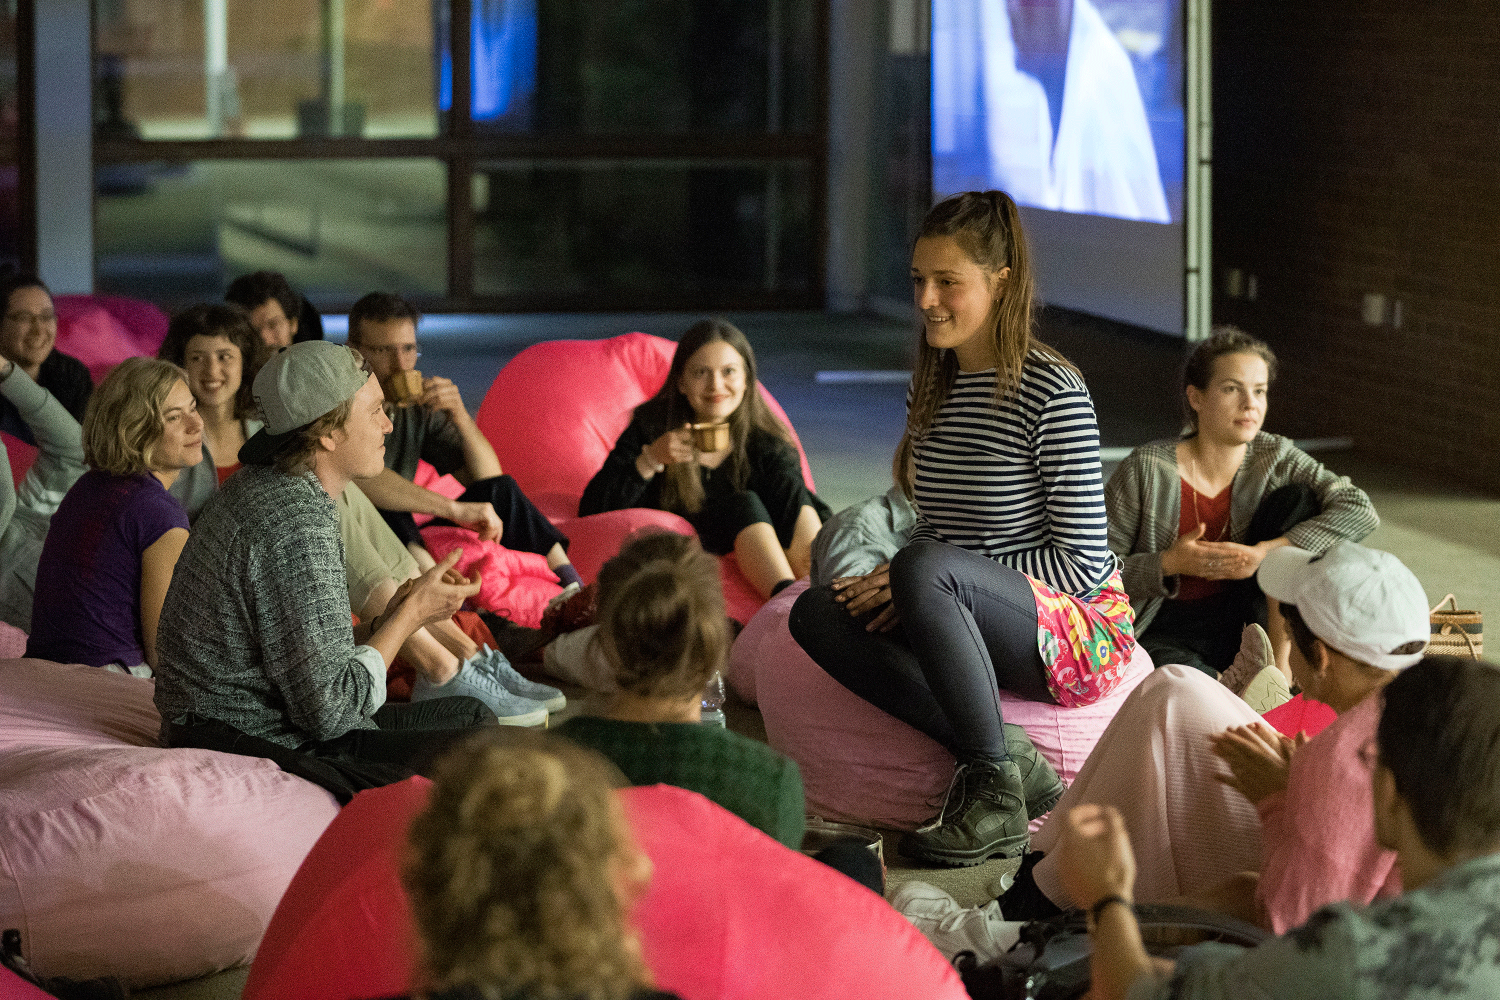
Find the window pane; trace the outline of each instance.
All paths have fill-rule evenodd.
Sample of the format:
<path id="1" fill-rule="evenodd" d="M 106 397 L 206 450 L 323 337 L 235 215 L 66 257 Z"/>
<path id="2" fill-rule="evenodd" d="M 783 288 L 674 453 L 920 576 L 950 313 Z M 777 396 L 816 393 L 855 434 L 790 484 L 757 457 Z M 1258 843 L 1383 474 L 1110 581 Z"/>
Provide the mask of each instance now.
<path id="1" fill-rule="evenodd" d="M 436 160 L 327 160 L 298 162 L 262 161 L 204 161 L 185 166 L 134 164 L 100 166 L 96 173 L 96 267 L 99 291 L 176 302 L 218 298 L 233 277 L 262 268 L 279 271 L 312 299 L 346 302 L 371 290 L 386 289 L 421 297 L 444 295 L 447 283 L 446 169 Z"/>
<path id="2" fill-rule="evenodd" d="M 423 137 L 437 134 L 435 41 L 438 19 L 446 17 L 444 0 L 95 0 L 96 118 L 99 135 L 165 139 L 232 137 L 271 139 L 341 135 L 373 137 Z"/>
<path id="3" fill-rule="evenodd" d="M 565 134 L 808 133 L 815 124 L 817 50 L 815 7 L 810 0 L 490 0 L 473 0 L 471 30 L 474 121 L 494 130 Z M 449 108 L 452 95 L 445 64 L 441 107 Z"/>
<path id="4" fill-rule="evenodd" d="M 535 297 L 541 301 L 644 294 L 677 301 L 708 293 L 748 295 L 808 291 L 813 285 L 812 170 L 804 163 L 640 161 L 510 161 L 479 165 L 474 176 L 476 294 Z"/>

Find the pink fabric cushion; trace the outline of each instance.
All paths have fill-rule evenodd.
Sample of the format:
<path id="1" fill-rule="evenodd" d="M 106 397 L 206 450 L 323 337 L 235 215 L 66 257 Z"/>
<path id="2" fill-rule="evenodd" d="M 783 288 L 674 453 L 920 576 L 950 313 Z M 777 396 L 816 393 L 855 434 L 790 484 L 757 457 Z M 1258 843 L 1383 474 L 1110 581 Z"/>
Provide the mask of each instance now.
<path id="1" fill-rule="evenodd" d="M 1300 693 L 1288 701 L 1266 713 L 1263 718 L 1283 735 L 1294 737 L 1300 732 L 1305 732 L 1308 738 L 1315 737 L 1337 719 L 1337 715 L 1332 708 L 1320 702 L 1308 700 Z"/>
<path id="2" fill-rule="evenodd" d="M 115 365 L 129 357 L 155 354 L 165 336 L 168 320 L 165 314 L 151 304 L 133 300 L 81 295 L 64 295 L 53 298 L 58 320 L 57 349 L 82 361 L 89 369 L 94 382 L 98 385 Z"/>
<path id="3" fill-rule="evenodd" d="M 548 566 L 546 557 L 539 554 L 509 550 L 492 541 L 483 541 L 470 529 L 458 527 L 428 527 L 421 532 L 425 546 L 437 560 L 443 560 L 455 547 L 464 550 L 455 568 L 466 577 L 478 572 L 482 579 L 480 593 L 473 600 L 480 607 L 503 615 L 514 622 L 532 628 L 538 627 L 549 600 L 561 592 L 562 588 L 557 577 Z"/>
<path id="4" fill-rule="evenodd" d="M 736 691 L 757 699 L 771 746 L 797 762 L 802 772 L 808 812 L 827 818 L 909 830 L 936 814 L 953 772 L 954 758 L 940 744 L 853 694 L 817 666 L 791 637 L 787 627 L 791 606 L 807 584 L 800 581 L 765 604 L 732 647 L 728 676 Z M 1005 721 L 1023 726 L 1038 750 L 1069 783 L 1127 696 L 1152 670 L 1150 656 L 1138 647 L 1124 679 L 1110 694 L 1091 705 L 1072 708 L 1024 700 L 1002 691 L 1000 701 Z"/>
<path id="5" fill-rule="evenodd" d="M 12 475 L 14 488 L 18 491 L 27 472 L 34 463 L 38 453 L 36 446 L 27 443 L 5 432 L 0 432 L 0 445 L 5 448 Z"/>
<path id="6" fill-rule="evenodd" d="M 653 863 L 652 886 L 635 913 L 647 963 L 660 987 L 690 1000 L 781 1000 L 785 997 L 965 997 L 957 976 L 928 942 L 877 896 L 838 873 L 786 848 L 696 793 L 664 786 L 623 789 L 620 793 L 637 840 Z M 409 990 L 416 952 L 409 912 L 399 885 L 398 865 L 407 826 L 424 804 L 429 783 L 416 778 L 357 796 L 312 851 L 288 889 L 252 967 L 242 1000 L 332 1000 L 397 994 Z M 704 873 L 733 865 L 734 878 L 704 878 Z"/>
<path id="7" fill-rule="evenodd" d="M 27 633 L 6 622 L 0 622 L 0 661 L 23 657 L 28 638 Z"/>
<path id="8" fill-rule="evenodd" d="M 338 811 L 330 794 L 264 760 L 199 750 L 167 750 L 156 747 L 159 719 L 152 701 L 153 682 L 88 667 L 22 659 L 0 662 L 0 879 L 0 927 L 20 927 L 27 958 L 39 975 L 84 978 L 116 975 L 135 988 L 201 976 L 250 961 L 282 893 L 305 854 Z"/>
<path id="9" fill-rule="evenodd" d="M 504 469 L 517 480 L 529 499 L 571 539 L 571 560 L 587 582 L 618 549 L 624 534 L 588 533 L 576 516 L 583 491 L 629 423 L 635 407 L 657 393 L 666 378 L 676 346 L 673 341 L 637 332 L 597 341 L 551 341 L 529 347 L 518 354 L 499 373 L 481 405 L 475 421 L 495 449 Z M 729 556 L 720 562 L 729 615 L 747 622 L 763 602 Z M 757 387 L 771 411 L 791 430 L 791 421 L 762 384 Z M 815 487 L 806 454 L 792 429 L 808 489 Z M 580 552 L 580 535 L 589 536 Z"/>
<path id="10" fill-rule="evenodd" d="M 52 995 L 44 992 L 39 988 L 27 982 L 4 967 L 0 967 L 0 1000 L 53 1000 Z"/>
<path id="11" fill-rule="evenodd" d="M 424 460 L 419 459 L 413 481 L 418 485 L 422 486 L 447 498 L 457 500 L 467 488 L 452 475 L 439 475 L 434 467 Z M 434 519 L 435 515 L 413 512 L 413 519 L 417 525 L 422 526 Z"/>

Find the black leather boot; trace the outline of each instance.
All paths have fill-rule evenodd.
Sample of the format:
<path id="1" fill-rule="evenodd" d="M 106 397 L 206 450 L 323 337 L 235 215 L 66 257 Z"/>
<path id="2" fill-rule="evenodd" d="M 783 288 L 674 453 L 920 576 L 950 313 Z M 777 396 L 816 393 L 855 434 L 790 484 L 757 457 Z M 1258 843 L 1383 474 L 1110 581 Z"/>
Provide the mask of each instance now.
<path id="1" fill-rule="evenodd" d="M 993 762 L 980 760 L 962 764 L 938 824 L 904 835 L 900 845 L 901 853 L 914 859 L 950 866 L 967 866 L 979 864 L 993 856 L 1014 857 L 1024 854 L 1029 846 L 1027 810 L 1020 770 L 1014 761 Z"/>
<path id="2" fill-rule="evenodd" d="M 1066 786 L 1049 762 L 1038 753 L 1022 726 L 1006 723 L 1003 727 L 1007 751 L 1017 765 L 1021 775 L 1028 820 L 1034 820 L 1050 811 L 1065 792 Z"/>

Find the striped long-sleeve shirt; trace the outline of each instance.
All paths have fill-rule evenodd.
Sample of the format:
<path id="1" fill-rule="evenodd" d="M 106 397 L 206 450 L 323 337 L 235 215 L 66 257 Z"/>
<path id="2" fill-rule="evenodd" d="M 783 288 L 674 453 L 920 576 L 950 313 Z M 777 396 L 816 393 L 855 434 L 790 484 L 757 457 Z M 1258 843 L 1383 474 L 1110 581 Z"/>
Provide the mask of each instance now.
<path id="1" fill-rule="evenodd" d="M 1107 544 L 1107 526 L 1095 412 L 1088 391 L 1079 374 L 1065 367 L 1031 361 L 1025 366 L 1018 392 L 997 408 L 994 394 L 995 372 L 959 373 L 930 430 L 916 447 L 914 492 L 920 518 L 911 538 L 944 541 L 988 556 L 1059 591 L 1080 595 L 1105 583 L 1118 565 Z"/>

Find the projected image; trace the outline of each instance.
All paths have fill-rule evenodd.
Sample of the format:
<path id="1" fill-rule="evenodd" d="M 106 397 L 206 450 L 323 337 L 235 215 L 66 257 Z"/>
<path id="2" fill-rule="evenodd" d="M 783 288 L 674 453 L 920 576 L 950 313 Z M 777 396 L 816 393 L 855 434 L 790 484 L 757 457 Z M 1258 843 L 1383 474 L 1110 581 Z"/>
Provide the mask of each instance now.
<path id="1" fill-rule="evenodd" d="M 1005 189 L 1021 204 L 1044 209 L 1162 223 L 1181 220 L 1183 164 L 1181 0 L 934 0 L 932 49 L 933 121 L 933 182 L 936 196 L 989 187 Z"/>

